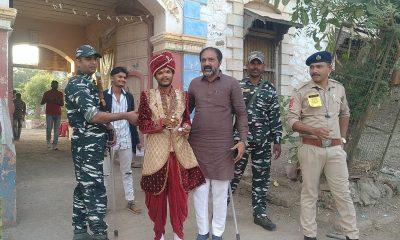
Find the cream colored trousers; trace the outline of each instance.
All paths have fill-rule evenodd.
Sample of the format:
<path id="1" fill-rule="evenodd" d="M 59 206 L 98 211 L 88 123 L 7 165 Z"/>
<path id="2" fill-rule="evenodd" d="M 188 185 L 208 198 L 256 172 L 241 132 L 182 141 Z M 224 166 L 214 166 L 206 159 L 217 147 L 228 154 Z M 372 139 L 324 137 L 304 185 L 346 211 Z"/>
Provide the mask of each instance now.
<path id="1" fill-rule="evenodd" d="M 304 235 L 310 237 L 317 237 L 316 208 L 316 203 L 318 199 L 319 187 L 319 182 L 322 172 L 325 174 L 329 188 L 335 201 L 337 209 L 341 218 L 340 223 L 345 235 L 352 239 L 359 239 L 359 231 L 356 225 L 356 212 L 350 194 L 348 177 L 349 177 L 346 160 L 346 153 L 341 146 L 337 146 L 324 148 L 303 144 L 300 145 L 298 155 L 303 179 L 301 195 L 301 213 L 300 220 Z"/>

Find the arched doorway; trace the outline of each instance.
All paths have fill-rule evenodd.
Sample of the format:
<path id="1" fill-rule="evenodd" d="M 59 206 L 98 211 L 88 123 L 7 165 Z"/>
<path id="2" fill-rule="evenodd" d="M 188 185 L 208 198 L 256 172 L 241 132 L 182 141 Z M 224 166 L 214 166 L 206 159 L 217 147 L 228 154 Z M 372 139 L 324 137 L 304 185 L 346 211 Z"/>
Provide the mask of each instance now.
<path id="1" fill-rule="evenodd" d="M 46 70 L 52 70 L 65 71 L 72 74 L 75 70 L 75 63 L 73 59 L 61 50 L 49 45 L 45 44 L 38 44 L 26 42 L 19 43 L 13 43 L 12 48 L 24 45 L 31 46 L 39 48 L 39 58 L 37 66 L 30 66 L 18 64 L 13 63 L 13 67 L 19 66 L 22 67 L 32 67 L 41 69 Z M 62 59 L 66 61 L 67 66 L 63 66 Z"/>

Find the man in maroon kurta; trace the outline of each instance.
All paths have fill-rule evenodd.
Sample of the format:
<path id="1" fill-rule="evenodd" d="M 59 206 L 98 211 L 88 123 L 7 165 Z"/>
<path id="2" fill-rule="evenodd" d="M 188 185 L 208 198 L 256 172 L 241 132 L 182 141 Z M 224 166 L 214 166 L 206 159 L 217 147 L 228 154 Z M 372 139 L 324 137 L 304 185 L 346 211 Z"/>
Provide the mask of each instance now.
<path id="1" fill-rule="evenodd" d="M 219 68 L 222 60 L 222 53 L 216 48 L 209 47 L 202 50 L 200 54 L 200 58 L 203 76 L 193 79 L 189 87 L 190 108 L 191 112 L 195 107 L 195 114 L 189 140 L 202 171 L 206 179 L 206 184 L 202 185 L 195 190 L 194 195 L 194 203 L 198 228 L 199 228 L 197 240 L 206 240 L 209 236 L 208 203 L 208 196 L 211 187 L 213 199 L 212 239 L 217 240 L 221 239 L 225 228 L 226 214 L 227 210 L 227 201 L 229 182 L 234 177 L 234 163 L 241 158 L 244 152 L 248 133 L 248 128 L 247 113 L 240 86 L 237 80 L 222 73 Z M 233 138 L 233 114 L 236 115 L 236 126 L 240 134 L 241 141 L 235 144 Z"/>

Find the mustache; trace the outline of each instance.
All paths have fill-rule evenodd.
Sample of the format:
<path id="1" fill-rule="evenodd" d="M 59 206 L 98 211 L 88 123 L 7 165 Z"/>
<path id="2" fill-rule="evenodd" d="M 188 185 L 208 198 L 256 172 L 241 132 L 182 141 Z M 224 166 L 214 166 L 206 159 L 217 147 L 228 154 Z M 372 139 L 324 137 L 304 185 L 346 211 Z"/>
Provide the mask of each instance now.
<path id="1" fill-rule="evenodd" d="M 207 65 L 203 67 L 203 70 L 206 71 L 212 71 L 213 70 L 211 66 Z"/>
<path id="2" fill-rule="evenodd" d="M 162 81 L 166 80 L 170 80 L 172 79 L 168 77 L 164 77 L 160 80 Z"/>
<path id="3" fill-rule="evenodd" d="M 320 76 L 320 74 L 315 73 L 311 75 L 312 77 L 316 76 Z"/>

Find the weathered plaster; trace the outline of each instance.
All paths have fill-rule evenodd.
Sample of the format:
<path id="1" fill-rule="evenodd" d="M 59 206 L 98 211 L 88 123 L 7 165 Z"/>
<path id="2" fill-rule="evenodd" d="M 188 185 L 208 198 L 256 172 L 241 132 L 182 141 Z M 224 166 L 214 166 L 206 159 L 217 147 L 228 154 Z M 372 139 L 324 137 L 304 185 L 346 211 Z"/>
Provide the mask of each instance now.
<path id="1" fill-rule="evenodd" d="M 16 220 L 16 181 L 15 183 L 16 175 L 16 156 L 15 147 L 12 141 L 12 131 L 11 124 L 9 116 L 8 107 L 8 101 L 4 98 L 0 98 L 0 198 L 2 198 L 3 220 L 5 225 L 15 224 Z"/>

